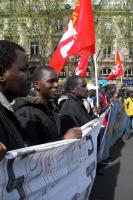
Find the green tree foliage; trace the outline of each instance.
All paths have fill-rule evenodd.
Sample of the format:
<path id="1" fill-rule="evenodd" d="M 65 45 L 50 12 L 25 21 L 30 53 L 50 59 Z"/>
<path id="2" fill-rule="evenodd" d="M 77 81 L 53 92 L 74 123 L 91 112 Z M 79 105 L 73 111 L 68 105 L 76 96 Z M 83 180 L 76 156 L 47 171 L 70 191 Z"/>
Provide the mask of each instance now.
<path id="1" fill-rule="evenodd" d="M 97 49 L 97 57 L 104 53 L 107 49 L 109 45 L 113 45 L 115 42 L 115 48 L 120 49 L 125 47 L 129 49 L 132 42 L 132 38 L 133 30 L 132 26 L 133 20 L 133 1 L 131 0 L 122 0 L 124 1 L 119 0 L 111 1 L 101 0 L 99 1 L 95 1 L 94 9 L 95 23 L 96 35 L 97 41 L 96 39 Z"/>
<path id="2" fill-rule="evenodd" d="M 38 58 L 41 62 L 41 64 L 47 63 L 52 49 L 51 38 L 55 29 L 55 19 L 60 15 L 61 7 L 61 1 L 57 0 L 7 0 L 3 2 L 0 2 L 1 12 L 3 18 L 8 18 L 8 26 L 6 33 L 7 38 L 17 40 L 21 43 L 25 43 L 24 44 L 27 51 L 30 45 L 30 41 L 36 43 L 38 43 L 39 47 L 39 51 Z M 12 29 L 9 25 L 9 24 L 12 23 Z M 20 35 L 21 39 L 17 37 Z M 23 42 L 20 42 L 22 38 Z M 14 25 L 14 30 L 13 27 L 13 23 Z"/>

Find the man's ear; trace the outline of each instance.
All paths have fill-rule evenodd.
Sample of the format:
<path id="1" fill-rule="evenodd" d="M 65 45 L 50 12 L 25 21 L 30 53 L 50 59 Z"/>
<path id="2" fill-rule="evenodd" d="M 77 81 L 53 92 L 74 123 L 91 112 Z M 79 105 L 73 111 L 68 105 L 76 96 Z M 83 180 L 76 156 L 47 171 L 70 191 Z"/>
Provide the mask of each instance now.
<path id="1" fill-rule="evenodd" d="M 3 75 L 4 76 L 0 76 L 0 83 L 4 83 L 5 81 L 5 76 Z"/>
<path id="2" fill-rule="evenodd" d="M 5 77 L 5 70 L 3 69 L 4 68 L 0 66 L 0 83 L 6 82 L 5 81 L 6 78 Z"/>
<path id="3" fill-rule="evenodd" d="M 40 85 L 39 81 L 34 81 L 33 85 L 34 83 L 34 87 L 36 90 L 40 90 Z"/>
<path id="4" fill-rule="evenodd" d="M 71 91 L 73 94 L 76 90 L 76 87 L 74 86 L 71 87 Z"/>

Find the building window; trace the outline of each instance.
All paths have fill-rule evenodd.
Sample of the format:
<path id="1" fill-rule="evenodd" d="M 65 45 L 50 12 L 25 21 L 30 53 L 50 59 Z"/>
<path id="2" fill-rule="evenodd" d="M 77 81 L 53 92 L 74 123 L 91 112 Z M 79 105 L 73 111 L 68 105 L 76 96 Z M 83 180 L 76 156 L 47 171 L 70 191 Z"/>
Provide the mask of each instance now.
<path id="1" fill-rule="evenodd" d="M 36 1 L 35 0 L 32 4 L 32 10 L 36 12 L 40 10 L 39 3 Z"/>
<path id="2" fill-rule="evenodd" d="M 129 56 L 133 57 L 133 43 L 130 43 L 129 48 Z"/>
<path id="3" fill-rule="evenodd" d="M 112 49 L 111 44 L 106 44 L 104 49 L 103 52 L 104 55 L 111 55 L 111 51 Z"/>
<path id="4" fill-rule="evenodd" d="M 17 30 L 17 26 L 15 22 L 12 20 L 10 20 L 8 24 L 8 27 L 9 31 L 14 32 Z"/>
<path id="5" fill-rule="evenodd" d="M 58 18 L 55 22 L 55 27 L 56 31 L 62 31 L 63 30 L 63 26 L 61 20 L 59 19 Z"/>
<path id="6" fill-rule="evenodd" d="M 39 47 L 38 42 L 31 42 L 31 56 L 37 56 L 39 53 Z"/>
<path id="7" fill-rule="evenodd" d="M 109 31 L 111 30 L 112 26 L 112 24 L 108 22 L 106 22 L 105 25 L 105 29 Z"/>
<path id="8" fill-rule="evenodd" d="M 59 43 L 60 39 L 60 37 L 59 36 L 55 36 L 53 39 L 52 43 L 52 47 L 53 53 L 55 51 Z"/>
<path id="9" fill-rule="evenodd" d="M 131 19 L 130 25 L 130 29 L 133 30 L 133 19 Z"/>
<path id="10" fill-rule="evenodd" d="M 10 8 L 10 12 L 14 12 L 16 9 L 16 1 L 15 0 L 11 0 L 10 2 L 9 0 Z"/>
<path id="11" fill-rule="evenodd" d="M 100 72 L 100 76 L 102 77 L 106 77 L 107 76 L 111 73 L 111 69 L 109 68 L 103 68 Z"/>
<path id="12" fill-rule="evenodd" d="M 63 68 L 61 72 L 59 73 L 58 74 L 58 78 L 66 78 L 66 72 L 64 68 Z"/>
<path id="13" fill-rule="evenodd" d="M 65 7 L 66 9 L 70 9 L 72 6 L 72 9 L 75 5 L 77 1 L 75 0 L 65 0 Z"/>
<path id="14" fill-rule="evenodd" d="M 37 22 L 35 21 L 33 22 L 32 23 L 32 30 L 33 32 L 37 32 L 38 28 L 39 27 Z"/>
<path id="15" fill-rule="evenodd" d="M 26 4 L 26 0 L 21 0 L 22 7 L 23 6 L 27 5 Z"/>
<path id="16" fill-rule="evenodd" d="M 127 77 L 133 77 L 133 69 L 129 69 L 125 71 L 124 76 Z"/>
<path id="17" fill-rule="evenodd" d="M 91 73 L 89 69 L 87 69 L 86 73 L 86 77 L 89 78 L 91 78 Z"/>

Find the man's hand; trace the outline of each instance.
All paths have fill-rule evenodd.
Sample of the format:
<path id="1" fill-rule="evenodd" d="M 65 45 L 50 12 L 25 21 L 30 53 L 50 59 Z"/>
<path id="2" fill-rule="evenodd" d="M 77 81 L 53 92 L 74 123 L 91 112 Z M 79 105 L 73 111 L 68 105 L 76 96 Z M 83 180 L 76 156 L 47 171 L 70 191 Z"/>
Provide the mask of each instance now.
<path id="1" fill-rule="evenodd" d="M 64 136 L 64 139 L 80 139 L 82 136 L 82 132 L 81 128 L 74 127 L 76 128 L 69 129 Z"/>
<path id="2" fill-rule="evenodd" d="M 92 112 L 94 112 L 92 113 L 96 116 L 99 116 L 101 113 L 101 108 L 100 107 L 96 108 L 98 107 L 94 107 Z"/>
<path id="3" fill-rule="evenodd" d="M 6 146 L 2 143 L 0 141 L 0 160 L 2 160 L 4 156 L 5 155 L 7 150 Z"/>
<path id="4" fill-rule="evenodd" d="M 99 114 L 99 116 L 102 112 L 101 108 L 99 106 L 97 109 L 97 114 Z"/>

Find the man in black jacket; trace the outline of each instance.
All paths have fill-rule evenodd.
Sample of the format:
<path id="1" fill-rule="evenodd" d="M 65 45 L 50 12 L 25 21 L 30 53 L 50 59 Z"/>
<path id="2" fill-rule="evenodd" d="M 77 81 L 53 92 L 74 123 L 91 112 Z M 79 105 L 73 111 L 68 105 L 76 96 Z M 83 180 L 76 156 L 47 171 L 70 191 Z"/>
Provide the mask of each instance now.
<path id="1" fill-rule="evenodd" d="M 51 102 L 54 103 L 54 99 L 56 101 L 59 94 L 58 82 L 58 78 L 56 73 L 52 68 L 46 66 L 42 67 L 37 67 L 33 74 L 33 81 L 35 92 L 35 96 L 28 96 L 24 98 L 21 98 L 17 99 L 14 105 L 14 109 L 23 129 L 23 138 L 25 142 L 29 145 L 35 145 L 54 141 L 64 139 L 81 138 L 82 134 L 81 129 L 79 128 L 74 128 L 70 130 L 67 132 L 62 132 L 60 128 L 60 117 L 58 113 L 56 112 L 57 110 L 55 107 L 56 104 L 51 104 Z"/>
<path id="2" fill-rule="evenodd" d="M 11 103 L 12 102 L 14 98 L 25 95 L 27 84 L 27 76 L 26 72 L 27 68 L 27 57 L 23 48 L 15 43 L 7 40 L 1 40 L 0 43 L 0 142 L 4 144 L 6 146 L 7 150 L 13 150 L 15 149 L 24 147 L 24 144 L 20 134 L 20 125 L 14 113 Z"/>
<path id="3" fill-rule="evenodd" d="M 92 115 L 93 116 L 89 115 L 89 114 L 84 106 L 83 101 L 84 99 L 88 97 L 88 91 L 86 81 L 85 79 L 78 76 L 71 76 L 73 77 L 69 77 L 66 82 L 64 87 L 66 96 L 68 97 L 67 100 L 65 100 L 61 108 L 61 128 L 65 131 L 66 131 L 71 128 L 76 126 L 79 127 L 80 127 L 90 121 L 96 117 Z"/>

